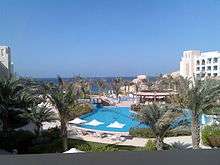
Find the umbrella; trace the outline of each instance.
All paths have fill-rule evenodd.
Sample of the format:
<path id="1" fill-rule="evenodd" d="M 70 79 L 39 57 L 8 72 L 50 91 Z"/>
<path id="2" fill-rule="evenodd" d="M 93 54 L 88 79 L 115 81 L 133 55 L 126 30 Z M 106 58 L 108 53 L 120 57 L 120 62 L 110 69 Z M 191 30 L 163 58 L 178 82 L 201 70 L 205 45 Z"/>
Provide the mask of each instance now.
<path id="1" fill-rule="evenodd" d="M 201 122 L 204 126 L 207 122 L 207 117 L 203 114 L 201 117 Z"/>
<path id="2" fill-rule="evenodd" d="M 86 121 L 79 118 L 75 118 L 75 119 L 68 122 L 71 124 L 81 124 L 86 122 Z"/>
<path id="3" fill-rule="evenodd" d="M 87 123 L 84 124 L 86 125 L 97 126 L 105 123 L 99 121 L 95 119 Z"/>
<path id="4" fill-rule="evenodd" d="M 112 128 L 122 128 L 126 125 L 121 123 L 120 123 L 116 121 L 115 122 L 108 125 L 107 127 Z"/>
<path id="5" fill-rule="evenodd" d="M 72 148 L 69 150 L 62 153 L 83 153 L 83 151 L 81 151 L 75 148 Z"/>

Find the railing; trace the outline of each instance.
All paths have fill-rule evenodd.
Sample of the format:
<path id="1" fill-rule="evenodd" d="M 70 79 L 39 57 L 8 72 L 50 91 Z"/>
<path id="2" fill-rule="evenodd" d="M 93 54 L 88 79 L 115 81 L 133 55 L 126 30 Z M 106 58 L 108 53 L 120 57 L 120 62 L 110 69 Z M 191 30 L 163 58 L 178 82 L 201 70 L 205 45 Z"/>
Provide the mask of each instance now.
<path id="1" fill-rule="evenodd" d="M 3 65 L 0 61 L 0 76 L 3 75 L 4 77 L 8 77 L 9 75 L 9 71 L 7 67 L 4 66 L 6 65 Z"/>
<path id="2" fill-rule="evenodd" d="M 65 165 L 90 165 L 88 164 L 95 165 L 131 165 L 135 164 L 140 165 L 187 165 L 187 164 L 192 165 L 219 165 L 220 159 L 219 154 L 220 156 L 220 151 L 216 149 L 217 150 L 195 150 L 197 151 L 189 150 L 182 151 L 174 150 L 170 151 L 150 152 L 115 152 L 93 153 L 80 153 L 66 154 L 62 153 L 58 154 L 38 154 L 16 155 L 0 155 L 1 163 L 6 165 L 10 164 L 23 165 L 37 164 L 46 165 L 54 164 Z"/>

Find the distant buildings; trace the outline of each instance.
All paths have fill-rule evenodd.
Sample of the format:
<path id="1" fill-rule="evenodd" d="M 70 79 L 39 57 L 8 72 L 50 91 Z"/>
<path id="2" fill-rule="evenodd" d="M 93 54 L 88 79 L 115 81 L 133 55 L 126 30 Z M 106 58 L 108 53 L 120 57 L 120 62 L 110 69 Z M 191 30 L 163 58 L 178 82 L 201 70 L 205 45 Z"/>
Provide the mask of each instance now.
<path id="1" fill-rule="evenodd" d="M 13 73 L 13 63 L 11 61 L 11 52 L 9 47 L 7 46 L 0 46 L 0 77 L 4 77 L 9 78 Z"/>
<path id="2" fill-rule="evenodd" d="M 180 76 L 180 72 L 178 71 L 173 72 L 168 74 L 165 74 L 161 77 L 166 78 L 169 76 L 173 77 L 171 78 L 176 78 Z"/>
<path id="3" fill-rule="evenodd" d="M 215 78 L 220 77 L 220 53 L 219 51 L 201 52 L 198 50 L 192 50 L 188 51 L 184 51 L 183 54 L 182 58 L 180 62 L 180 75 L 184 77 L 193 78 L 191 77 L 195 76 L 195 78 L 203 78 L 201 79 L 208 78 Z"/>
<path id="4" fill-rule="evenodd" d="M 140 83 L 141 84 L 147 80 L 147 76 L 145 75 L 138 75 L 137 78 L 136 78 L 133 80 L 131 81 L 135 84 Z"/>

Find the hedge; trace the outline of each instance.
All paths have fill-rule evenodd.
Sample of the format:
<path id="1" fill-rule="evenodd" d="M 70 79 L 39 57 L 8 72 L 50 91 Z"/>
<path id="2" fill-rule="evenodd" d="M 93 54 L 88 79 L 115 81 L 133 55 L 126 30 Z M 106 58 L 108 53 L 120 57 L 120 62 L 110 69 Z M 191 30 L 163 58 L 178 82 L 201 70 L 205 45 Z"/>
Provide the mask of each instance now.
<path id="1" fill-rule="evenodd" d="M 145 149 L 142 147 L 125 146 L 121 146 L 115 145 L 98 143 L 92 142 L 88 142 L 80 140 L 74 139 L 68 139 L 68 147 L 71 148 L 76 148 L 82 151 L 89 152 L 101 152 L 120 151 L 142 151 Z M 30 148 L 29 149 L 29 153 L 53 153 L 58 152 L 58 153 L 62 152 L 62 141 L 61 139 L 57 139 L 47 144 L 36 145 Z"/>
<path id="2" fill-rule="evenodd" d="M 134 137 L 151 138 L 155 138 L 155 136 L 153 132 L 150 128 L 132 128 L 129 130 L 129 134 Z M 191 131 L 189 127 L 178 127 L 174 129 L 172 129 L 166 133 L 166 137 L 170 137 L 183 136 L 189 136 L 191 135 Z"/>
<path id="3" fill-rule="evenodd" d="M 204 145 L 207 145 L 211 147 L 220 147 L 220 125 L 212 125 L 210 126 L 205 126 L 202 130 L 202 141 Z"/>
<path id="4" fill-rule="evenodd" d="M 32 146 L 32 141 L 37 137 L 34 134 L 28 131 L 12 131 L 8 132 L 0 132 L 0 148 L 3 149 L 4 149 L 10 152 L 14 149 L 17 149 L 18 151 L 18 153 L 26 153 L 28 152 L 28 148 Z"/>
<path id="5" fill-rule="evenodd" d="M 148 140 L 146 144 L 145 143 L 145 147 L 146 151 L 156 151 L 157 150 L 156 145 L 156 144 L 155 140 Z"/>

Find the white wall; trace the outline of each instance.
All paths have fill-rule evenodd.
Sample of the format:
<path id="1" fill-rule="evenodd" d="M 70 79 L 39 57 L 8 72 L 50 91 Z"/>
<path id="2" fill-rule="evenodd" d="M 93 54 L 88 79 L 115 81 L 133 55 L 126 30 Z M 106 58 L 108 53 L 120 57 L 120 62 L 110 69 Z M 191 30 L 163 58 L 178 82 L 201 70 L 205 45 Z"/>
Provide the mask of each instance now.
<path id="1" fill-rule="evenodd" d="M 195 72 L 195 64 L 196 58 L 198 58 L 201 54 L 201 52 L 197 50 L 192 50 L 188 51 L 184 51 L 182 57 L 181 61 L 180 62 L 180 75 L 184 77 L 193 77 L 193 76 Z"/>
<path id="2" fill-rule="evenodd" d="M 11 72 L 11 57 L 10 48 L 7 46 L 0 46 L 0 76 L 9 77 Z"/>

